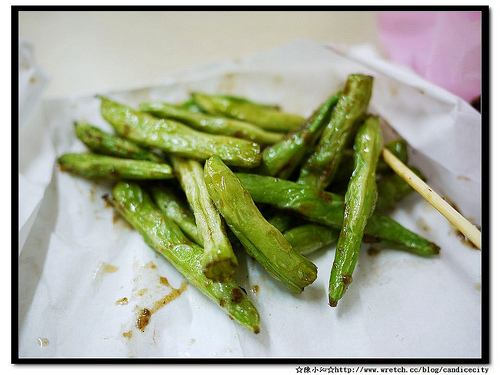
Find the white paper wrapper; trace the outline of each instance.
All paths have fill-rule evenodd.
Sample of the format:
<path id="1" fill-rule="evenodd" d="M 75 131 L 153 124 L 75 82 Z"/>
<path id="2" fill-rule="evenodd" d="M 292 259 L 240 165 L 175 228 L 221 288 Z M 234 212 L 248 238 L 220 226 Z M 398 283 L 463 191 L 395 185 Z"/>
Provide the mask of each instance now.
<path id="1" fill-rule="evenodd" d="M 85 120 L 110 131 L 99 113 L 99 101 L 91 94 L 43 102 L 43 112 L 30 132 L 21 132 L 20 221 L 19 293 L 19 357 L 188 357 L 399 358 L 476 358 L 481 356 L 481 252 L 462 243 L 454 228 L 416 193 L 403 201 L 393 216 L 399 223 L 441 245 L 441 255 L 434 259 L 424 259 L 404 252 L 387 250 L 371 257 L 363 246 L 352 284 L 337 308 L 329 308 L 327 301 L 327 285 L 335 250 L 333 246 L 308 256 L 318 267 L 318 279 L 300 295 L 293 294 L 266 273 L 258 263 L 241 253 L 238 281 L 248 292 L 261 314 L 261 333 L 253 334 L 229 319 L 224 311 L 191 286 L 177 298 L 156 312 L 143 332 L 134 327 L 138 313 L 182 285 L 184 278 L 165 260 L 145 245 L 140 235 L 121 220 L 114 220 L 114 213 L 100 198 L 110 187 L 61 173 L 55 165 L 55 157 L 65 152 L 85 150 L 73 133 L 73 120 Z M 408 70 L 378 59 L 364 46 L 347 50 L 305 41 L 298 41 L 242 60 L 223 62 L 175 74 L 157 86 L 104 94 L 132 106 L 150 98 L 178 102 L 187 98 L 189 91 L 222 92 L 245 96 L 263 102 L 279 103 L 287 111 L 308 116 L 323 100 L 340 87 L 349 73 L 359 72 L 374 75 L 375 83 L 370 110 L 380 115 L 410 143 L 411 163 L 424 171 L 430 185 L 453 202 L 465 216 L 481 224 L 481 174 L 480 115 L 460 99 L 422 80 Z M 159 276 L 167 278 L 172 288 L 159 283 Z M 120 303 L 126 297 L 128 304 Z"/>

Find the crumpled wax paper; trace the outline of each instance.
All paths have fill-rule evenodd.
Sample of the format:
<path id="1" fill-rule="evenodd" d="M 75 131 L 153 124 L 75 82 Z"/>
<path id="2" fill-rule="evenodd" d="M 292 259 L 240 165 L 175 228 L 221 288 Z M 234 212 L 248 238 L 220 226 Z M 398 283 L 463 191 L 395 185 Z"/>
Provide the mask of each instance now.
<path id="1" fill-rule="evenodd" d="M 318 267 L 318 279 L 300 295 L 293 294 L 266 273 L 258 263 L 241 252 L 237 282 L 245 288 L 261 314 L 261 333 L 254 334 L 228 318 L 226 313 L 192 286 L 153 314 L 143 332 L 134 326 L 141 308 L 148 308 L 181 286 L 185 280 L 167 261 L 145 245 L 140 235 L 115 214 L 100 197 L 110 191 L 110 186 L 75 177 L 58 170 L 54 159 L 65 152 L 85 150 L 73 132 L 73 120 L 85 120 L 106 130 L 112 130 L 100 116 L 96 92 L 59 99 L 43 100 L 41 114 L 30 128 L 20 129 L 20 211 L 25 213 L 20 221 L 19 290 L 19 357 L 149 357 L 172 358 L 184 357 L 365 358 L 476 358 L 481 356 L 481 252 L 464 243 L 449 222 L 416 193 L 404 200 L 392 216 L 402 224 L 441 246 L 440 257 L 426 259 L 400 251 L 388 250 L 370 256 L 364 244 L 349 290 L 336 308 L 329 307 L 327 301 L 328 279 L 336 248 L 332 245 L 308 256 Z M 410 163 L 423 171 L 430 186 L 451 201 L 468 218 L 481 225 L 481 117 L 475 110 L 459 98 L 427 82 L 409 70 L 380 59 L 369 46 L 343 47 L 305 41 L 295 41 L 273 50 L 260 52 L 247 58 L 221 62 L 178 72 L 154 86 L 117 92 L 100 92 L 132 106 L 150 98 L 178 102 L 187 98 L 190 91 L 221 92 L 245 96 L 258 101 L 282 104 L 283 110 L 308 116 L 321 102 L 342 85 L 349 73 L 361 72 L 376 77 L 370 109 L 406 139 L 411 147 Z M 43 194 L 29 195 L 30 186 Z"/>

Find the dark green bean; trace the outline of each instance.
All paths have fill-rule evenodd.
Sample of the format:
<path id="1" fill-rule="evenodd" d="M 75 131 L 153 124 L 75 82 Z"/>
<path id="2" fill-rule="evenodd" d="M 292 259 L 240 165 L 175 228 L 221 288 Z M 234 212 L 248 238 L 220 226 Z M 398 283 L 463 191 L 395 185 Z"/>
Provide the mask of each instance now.
<path id="1" fill-rule="evenodd" d="M 357 132 L 354 144 L 354 153 L 355 167 L 346 192 L 343 225 L 337 244 L 334 262 L 331 271 L 329 285 L 329 305 L 334 307 L 343 296 L 352 281 L 352 276 L 357 262 L 366 225 L 375 207 L 377 198 L 376 179 L 376 167 L 382 148 L 382 136 L 378 117 L 370 116 L 360 127 Z"/>
<path id="2" fill-rule="evenodd" d="M 301 168 L 299 177 L 297 181 L 301 184 L 312 186 L 322 189 L 325 189 L 333 179 L 342 159 L 342 153 L 352 139 L 357 130 L 359 124 L 365 116 L 372 93 L 373 77 L 360 74 L 349 75 L 340 98 L 332 114 L 330 122 L 326 126 L 315 150 L 307 159 Z"/>
<path id="3" fill-rule="evenodd" d="M 398 175 L 394 173 L 382 176 L 377 183 L 378 197 L 376 207 L 377 211 L 384 211 L 392 209 L 396 204 L 404 198 L 415 192 L 414 188 Z M 415 167 L 410 167 L 411 170 L 425 182 L 425 179 L 421 172 Z"/>
<path id="4" fill-rule="evenodd" d="M 285 137 L 275 144 L 264 149 L 262 156 L 262 163 L 256 172 L 258 173 L 277 177 L 287 179 L 303 160 L 304 156 L 309 148 L 314 145 L 319 138 L 326 124 L 330 117 L 332 111 L 338 101 L 340 94 L 338 93 L 329 98 L 304 122 L 296 129 L 288 133 Z"/>
<path id="5" fill-rule="evenodd" d="M 302 217 L 309 221 L 339 229 L 343 226 L 344 201 L 343 197 L 320 189 L 273 177 L 246 173 L 237 173 L 236 175 L 255 202 L 270 205 L 278 209 L 293 213 Z M 368 221 L 365 229 L 363 241 L 371 243 L 389 242 L 398 244 L 398 248 L 423 256 L 432 256 L 439 253 L 439 247 L 433 243 L 407 229 L 386 215 L 374 212 Z"/>

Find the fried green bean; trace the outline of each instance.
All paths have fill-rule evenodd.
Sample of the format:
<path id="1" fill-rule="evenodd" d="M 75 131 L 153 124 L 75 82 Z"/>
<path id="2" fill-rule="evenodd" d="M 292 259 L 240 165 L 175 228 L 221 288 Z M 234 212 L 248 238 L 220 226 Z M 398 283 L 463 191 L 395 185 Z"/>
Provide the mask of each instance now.
<path id="1" fill-rule="evenodd" d="M 148 101 L 140 104 L 139 109 L 143 112 L 150 113 L 156 117 L 177 120 L 197 130 L 208 133 L 224 135 L 249 140 L 262 145 L 273 144 L 280 140 L 284 135 L 280 133 L 266 131 L 252 124 L 245 122 L 224 117 L 193 112 L 162 101 Z"/>
<path id="2" fill-rule="evenodd" d="M 301 254 L 306 255 L 326 246 L 334 243 L 338 238 L 341 230 L 318 224 L 309 223 L 301 225 L 289 229 L 283 232 L 285 238 L 295 250 Z"/>
<path id="3" fill-rule="evenodd" d="M 209 298 L 213 300 L 235 320 L 242 325 L 255 333 L 259 333 L 260 317 L 258 311 L 246 294 L 234 281 L 215 282 L 204 276 L 202 263 L 203 249 L 188 239 L 177 225 L 162 212 L 154 203 L 145 190 L 135 183 L 120 181 L 113 190 L 113 198 L 107 197 L 107 202 L 113 206 L 143 237 L 146 244 L 166 258 L 188 281 Z"/>
<path id="4" fill-rule="evenodd" d="M 354 169 L 354 164 L 353 149 L 344 149 L 342 159 L 332 182 L 333 184 L 341 182 L 347 182 L 350 178 Z M 388 142 L 383 146 L 397 156 L 405 165 L 408 161 L 408 153 L 406 141 L 403 139 L 399 138 Z M 377 173 L 390 173 L 393 171 L 386 162 L 380 156 L 377 166 Z"/>
<path id="5" fill-rule="evenodd" d="M 397 138 L 387 142 L 383 147 L 387 149 L 392 153 L 401 160 L 404 164 L 408 164 L 408 148 L 406 140 L 401 138 Z M 382 157 L 380 157 L 377 167 L 377 173 L 393 172 L 392 168 L 386 163 Z"/>
<path id="6" fill-rule="evenodd" d="M 253 101 L 245 97 L 226 94 L 214 94 L 216 95 L 211 95 L 218 98 L 219 98 L 228 100 L 232 102 L 238 103 L 242 103 L 246 104 L 250 106 L 254 106 L 257 108 L 261 108 L 267 110 L 273 110 L 278 111 L 280 110 L 280 106 L 276 104 L 271 104 Z"/>
<path id="7" fill-rule="evenodd" d="M 184 194 L 184 191 L 176 191 L 176 189 L 170 186 L 166 186 L 165 184 L 158 184 L 150 187 L 151 194 L 153 199 L 156 204 L 170 219 L 174 221 L 190 240 L 203 247 L 203 243 L 199 237 L 194 215 L 188 206 L 188 202 L 181 198 L 180 193 Z"/>
<path id="8" fill-rule="evenodd" d="M 124 159 L 110 156 L 90 153 L 68 153 L 59 157 L 58 161 L 61 171 L 73 173 L 89 179 L 101 179 L 116 180 L 120 179 L 141 180 L 148 180 L 169 179 L 174 178 L 172 167 L 168 164 L 164 163 L 157 163 L 149 161 L 141 160 Z"/>
<path id="9" fill-rule="evenodd" d="M 204 178 L 204 173 L 202 165 L 198 161 L 172 156 L 171 161 L 177 176 L 187 197 L 187 199 L 193 210 L 199 237 L 203 244 L 204 249 L 203 266 L 203 271 L 208 278 L 215 281 L 224 281 L 233 278 L 238 266 L 238 262 L 226 233 L 223 221 L 219 213 L 215 207 L 209 195 Z"/>
<path id="10" fill-rule="evenodd" d="M 398 175 L 395 172 L 381 177 L 377 183 L 378 197 L 376 207 L 377 211 L 384 211 L 392 209 L 396 204 L 398 202 L 415 192 L 414 188 Z M 413 166 L 409 168 L 418 176 L 425 181 L 425 178 L 419 170 Z"/>
<path id="11" fill-rule="evenodd" d="M 192 96 L 196 104 L 209 114 L 220 115 L 231 118 L 236 119 L 254 124 L 268 131 L 285 132 L 295 129 L 305 120 L 300 116 L 270 109 L 243 102 L 234 101 L 220 96 L 201 93 L 193 93 Z"/>
<path id="12" fill-rule="evenodd" d="M 333 307 L 337 306 L 338 302 L 344 295 L 353 278 L 353 274 L 358 258 L 366 225 L 374 210 L 377 198 L 376 171 L 377 164 L 382 148 L 382 136 L 378 117 L 370 116 L 359 128 L 356 135 L 354 145 L 354 153 L 355 167 L 346 192 L 343 225 L 337 244 L 335 256 L 330 275 L 329 286 L 329 305 Z"/>
<path id="13" fill-rule="evenodd" d="M 158 163 L 163 163 L 166 161 L 163 158 L 153 152 L 141 147 L 129 140 L 106 132 L 90 124 L 82 122 L 74 122 L 76 136 L 92 151 L 99 154 L 118 157 L 127 159 L 142 160 L 146 160 Z"/>
<path id="14" fill-rule="evenodd" d="M 142 146 L 156 148 L 168 153 L 199 160 L 205 160 L 213 155 L 217 155 L 229 165 L 245 167 L 254 167 L 259 165 L 261 161 L 260 146 L 254 142 L 226 136 L 209 134 L 197 131 L 177 121 L 156 118 L 148 114 L 140 112 L 101 96 L 101 113 L 104 119 L 110 123 L 118 134 L 133 141 Z"/>
<path id="15" fill-rule="evenodd" d="M 217 157 L 211 157 L 205 164 L 205 179 L 210 196 L 221 214 L 232 231 L 240 241 L 248 254 L 256 260 L 273 276 L 284 283 L 291 291 L 299 293 L 317 278 L 317 269 L 315 265 L 304 257 L 293 250 L 280 231 L 266 221 L 249 194 L 234 173 Z"/>
<path id="16" fill-rule="evenodd" d="M 276 212 L 276 210 L 274 210 L 273 214 L 265 219 L 281 232 L 283 232 L 288 229 L 292 225 L 292 221 L 293 221 L 291 216 L 285 213 L 281 212 Z"/>
<path id="17" fill-rule="evenodd" d="M 254 201 L 258 203 L 268 204 L 278 209 L 296 214 L 312 222 L 336 228 L 341 230 L 343 223 L 344 201 L 343 197 L 320 189 L 273 177 L 246 173 L 236 173 L 237 176 Z M 364 233 L 363 241 L 371 243 L 389 242 L 395 244 L 395 248 L 402 249 L 423 256 L 432 256 L 439 253 L 439 247 L 435 244 L 407 229 L 386 215 L 374 212 L 368 220 Z"/>
<path id="18" fill-rule="evenodd" d="M 332 111 L 339 99 L 341 93 L 337 93 L 329 98 L 304 122 L 296 129 L 288 133 L 285 137 L 275 144 L 265 148 L 262 154 L 262 164 L 258 168 L 257 173 L 273 176 L 281 178 L 287 179 L 303 160 L 304 156 L 309 148 L 314 145 L 321 135 L 326 123 L 329 119 Z"/>
<path id="19" fill-rule="evenodd" d="M 178 108 L 183 110 L 187 110 L 191 112 L 200 113 L 204 113 L 204 112 L 195 102 L 191 96 L 189 99 L 177 105 Z"/>
<path id="20" fill-rule="evenodd" d="M 322 189 L 325 189 L 333 179 L 342 159 L 342 152 L 347 146 L 352 139 L 360 122 L 365 117 L 372 91 L 373 77 L 360 74 L 352 74 L 348 76 L 341 96 L 332 114 L 330 122 L 326 126 L 319 140 L 316 148 L 303 164 L 297 181 L 301 184 L 312 186 Z"/>

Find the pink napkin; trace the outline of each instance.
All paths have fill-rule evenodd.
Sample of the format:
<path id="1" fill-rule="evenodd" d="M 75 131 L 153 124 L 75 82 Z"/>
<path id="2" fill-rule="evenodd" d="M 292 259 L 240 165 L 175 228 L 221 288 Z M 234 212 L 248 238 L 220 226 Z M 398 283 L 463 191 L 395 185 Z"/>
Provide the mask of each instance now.
<path id="1" fill-rule="evenodd" d="M 424 78 L 442 87 L 469 102 L 481 95 L 481 12 L 413 12 L 379 12 L 377 16 L 380 40 L 382 47 L 391 60 L 407 65 Z"/>

